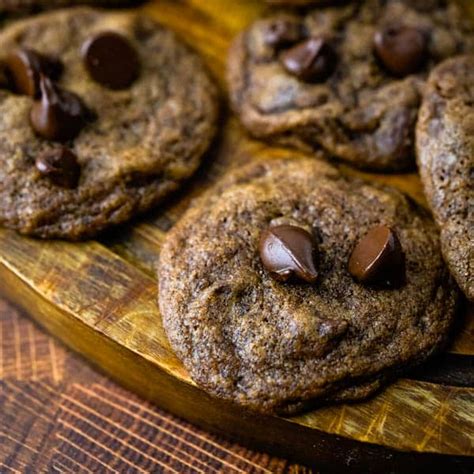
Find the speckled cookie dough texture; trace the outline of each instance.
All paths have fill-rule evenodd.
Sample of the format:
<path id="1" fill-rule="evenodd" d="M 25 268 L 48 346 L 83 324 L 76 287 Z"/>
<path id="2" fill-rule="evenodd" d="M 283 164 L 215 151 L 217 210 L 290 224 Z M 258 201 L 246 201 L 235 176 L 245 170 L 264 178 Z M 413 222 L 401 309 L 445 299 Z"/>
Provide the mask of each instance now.
<path id="1" fill-rule="evenodd" d="M 474 55 L 465 55 L 448 60 L 438 66 L 431 74 L 419 116 L 417 128 L 417 157 L 421 176 L 427 198 L 440 229 L 443 254 L 450 269 L 462 290 L 470 300 L 474 301 L 474 136 Z"/>
<path id="2" fill-rule="evenodd" d="M 229 53 L 228 66 L 228 81 L 232 105 L 245 127 L 255 136 L 311 152 L 323 148 L 335 157 L 361 168 L 377 171 L 404 171 L 415 167 L 414 136 L 417 115 L 426 76 L 435 64 L 442 60 L 463 52 L 474 52 L 474 32 L 472 24 L 454 0 L 363 0 L 314 7 L 297 13 L 276 13 L 255 22 L 236 38 Z M 385 31 L 389 42 L 393 40 L 391 27 L 415 29 L 422 51 L 416 71 L 399 75 L 392 73 L 374 52 L 374 37 L 377 31 Z M 335 53 L 329 72 L 316 80 L 304 80 L 289 71 L 288 66 L 295 68 L 296 51 L 285 69 L 284 55 L 294 45 L 308 38 L 323 38 Z M 291 24 L 292 33 L 276 46 L 267 38 L 279 30 L 281 21 Z M 311 64 L 311 57 L 319 46 L 314 42 L 305 55 L 301 49 L 298 53 L 301 64 Z M 417 43 L 407 38 L 398 51 L 406 51 Z M 391 63 L 397 62 L 395 52 L 389 50 L 384 57 L 392 55 Z M 295 38 L 294 29 L 301 31 L 300 38 Z"/>
<path id="3" fill-rule="evenodd" d="M 16 94 L 0 88 L 0 224 L 27 234 L 48 238 L 78 239 L 93 236 L 108 226 L 120 223 L 154 206 L 173 191 L 196 170 L 216 131 L 217 101 L 216 89 L 199 58 L 178 40 L 173 32 L 135 13 L 99 11 L 82 7 L 51 12 L 12 24 L 0 33 L 1 55 L 17 47 L 32 48 L 43 54 L 58 58 L 65 64 L 58 85 L 74 93 L 97 115 L 75 138 L 66 144 L 77 157 L 81 171 L 78 186 L 71 190 L 56 185 L 39 173 L 35 165 L 38 155 L 58 145 L 54 142 L 39 138 L 30 125 L 29 115 L 33 102 L 31 97 Z M 103 31 L 114 31 L 125 37 L 136 51 L 139 59 L 139 75 L 129 87 L 113 90 L 93 80 L 86 69 L 80 52 L 86 39 Z"/>
<path id="4" fill-rule="evenodd" d="M 293 413 L 317 402 L 356 400 L 367 396 L 406 367 L 423 361 L 443 344 L 454 315 L 458 291 L 442 259 L 437 230 L 429 215 L 396 190 L 345 177 L 327 163 L 309 159 L 260 161 L 233 172 L 197 201 L 169 233 L 161 251 L 158 271 L 160 307 L 164 326 L 172 346 L 196 382 L 214 395 L 263 412 Z M 348 270 L 349 258 L 356 244 L 372 227 L 386 225 L 396 232 L 405 256 L 406 282 L 397 289 L 384 289 L 356 282 Z M 284 224 L 297 226 L 311 233 L 317 245 L 317 280 L 312 284 L 301 280 L 277 281 L 263 266 L 259 252 L 261 234 L 269 227 Z"/>

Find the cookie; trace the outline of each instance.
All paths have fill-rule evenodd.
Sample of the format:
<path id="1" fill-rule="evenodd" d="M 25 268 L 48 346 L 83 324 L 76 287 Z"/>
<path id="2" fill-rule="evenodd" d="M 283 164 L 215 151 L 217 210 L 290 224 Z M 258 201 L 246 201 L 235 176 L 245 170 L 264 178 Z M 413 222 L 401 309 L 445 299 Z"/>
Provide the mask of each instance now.
<path id="1" fill-rule="evenodd" d="M 450 269 L 458 284 L 470 300 L 474 300 L 474 243 L 473 239 L 474 217 L 474 56 L 466 55 L 447 60 L 434 69 L 429 78 L 417 125 L 417 156 L 419 168 L 426 196 L 441 231 L 441 241 L 443 254 Z"/>
<path id="2" fill-rule="evenodd" d="M 300 14 L 277 14 L 255 22 L 235 40 L 229 55 L 228 66 L 228 81 L 233 107 L 248 130 L 256 136 L 309 151 L 324 148 L 331 154 L 355 166 L 369 170 L 402 171 L 414 166 L 414 131 L 424 80 L 431 67 L 441 60 L 461 52 L 474 50 L 474 29 L 454 1 L 363 0 L 333 7 L 316 7 Z"/>
<path id="3" fill-rule="evenodd" d="M 79 8 L 46 13 L 11 25 L 0 34 L 4 67 L 10 74 L 10 86 L 4 83 L 0 91 L 0 224 L 27 234 L 48 238 L 79 239 L 92 236 L 109 226 L 123 222 L 159 203 L 196 170 L 216 130 L 217 98 L 216 89 L 198 57 L 186 47 L 167 29 L 139 15 L 127 12 L 114 13 Z"/>
<path id="4" fill-rule="evenodd" d="M 19 15 L 33 13 L 42 10 L 88 4 L 97 6 L 112 7 L 133 6 L 143 2 L 140 0 L 0 0 L 0 15 L 4 14 L 9 15 Z"/>
<path id="5" fill-rule="evenodd" d="M 159 259 L 159 303 L 165 329 L 172 346 L 195 381 L 214 395 L 263 412 L 292 413 L 312 404 L 355 399 L 368 396 L 403 368 L 423 361 L 442 345 L 454 316 L 458 291 L 442 259 L 436 226 L 427 213 L 394 189 L 375 186 L 343 175 L 322 160 L 306 159 L 258 161 L 232 173 L 196 202 L 166 237 Z"/>
<path id="6" fill-rule="evenodd" d="M 326 4 L 331 2 L 331 0 L 266 0 L 266 4 L 267 3 L 271 5 L 282 6 L 297 7 L 309 5 L 314 4 Z M 337 2 L 337 0 L 332 0 L 333 4 Z"/>

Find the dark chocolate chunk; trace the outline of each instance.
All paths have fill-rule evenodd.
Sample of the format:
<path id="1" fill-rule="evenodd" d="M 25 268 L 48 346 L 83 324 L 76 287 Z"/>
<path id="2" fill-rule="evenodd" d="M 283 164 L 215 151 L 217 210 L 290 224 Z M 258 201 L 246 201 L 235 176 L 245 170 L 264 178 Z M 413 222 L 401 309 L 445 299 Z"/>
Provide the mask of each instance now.
<path id="1" fill-rule="evenodd" d="M 353 250 L 349 260 L 348 268 L 350 273 L 357 281 L 365 283 L 378 283 L 390 286 L 398 285 L 404 280 L 405 266 L 405 257 L 399 240 L 395 232 L 389 227 L 382 225 L 373 228 L 358 242 Z"/>
<path id="2" fill-rule="evenodd" d="M 36 159 L 36 167 L 41 174 L 49 179 L 53 183 L 58 186 L 71 189 L 76 188 L 79 181 L 81 169 L 76 156 L 71 150 L 63 146 L 47 150 L 39 155 Z"/>
<path id="3" fill-rule="evenodd" d="M 62 141 L 66 141 L 75 138 L 86 124 L 89 117 L 90 113 L 81 100 L 76 94 L 65 90 L 56 85 L 47 77 L 42 75 L 40 80 L 41 98 L 33 104 L 30 115 L 30 122 L 32 127 L 38 135 L 49 140 Z"/>
<path id="4" fill-rule="evenodd" d="M 0 89 L 9 89 L 12 87 L 10 74 L 6 65 L 4 62 L 0 61 Z"/>
<path id="5" fill-rule="evenodd" d="M 317 278 L 318 274 L 315 267 L 314 258 L 316 247 L 313 237 L 305 229 L 292 225 L 278 225 L 280 226 L 271 227 L 264 231 L 261 236 L 259 248 L 261 260 L 264 266 L 276 280 L 286 281 L 293 275 L 307 282 L 314 282 Z"/>
<path id="6" fill-rule="evenodd" d="M 101 32 L 89 39 L 83 44 L 81 52 L 84 62 L 86 68 L 93 79 L 100 84 L 111 89 L 123 89 L 128 87 L 135 81 L 138 76 L 140 67 L 139 60 L 137 53 L 133 46 L 127 38 L 115 32 Z"/>
<path id="7" fill-rule="evenodd" d="M 292 45 L 300 40 L 303 35 L 303 28 L 301 23 L 297 21 L 293 21 L 288 18 L 278 18 L 269 23 L 264 33 L 264 40 L 267 45 L 277 49 Z"/>
<path id="8" fill-rule="evenodd" d="M 417 72 L 424 64 L 427 58 L 427 42 L 425 34 L 416 28 L 400 25 L 393 25 L 377 31 L 374 36 L 374 45 L 376 54 L 387 70 L 396 76 L 403 76 Z"/>
<path id="9" fill-rule="evenodd" d="M 323 81 L 333 72 L 336 62 L 336 55 L 330 44 L 324 38 L 311 38 L 292 47 L 281 54 L 280 58 L 283 65 L 288 72 L 302 80 L 308 82 L 319 82 Z"/>
<path id="10" fill-rule="evenodd" d="M 49 77 L 54 80 L 58 79 L 62 72 L 63 66 L 58 59 L 41 54 L 31 49 L 25 49 L 21 48 L 15 50 L 8 55 L 5 61 L 13 84 L 13 88 L 16 93 L 27 95 L 37 98 L 40 94 L 40 75 L 42 74 Z"/>

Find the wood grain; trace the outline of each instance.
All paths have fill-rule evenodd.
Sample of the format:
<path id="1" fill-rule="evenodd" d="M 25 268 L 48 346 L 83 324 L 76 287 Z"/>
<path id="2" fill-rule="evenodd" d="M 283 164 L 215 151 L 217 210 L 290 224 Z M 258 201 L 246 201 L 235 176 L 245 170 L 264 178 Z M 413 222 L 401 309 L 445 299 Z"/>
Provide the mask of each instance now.
<path id="1" fill-rule="evenodd" d="M 258 158 L 272 159 L 284 156 L 296 158 L 302 154 L 290 150 L 270 147 L 249 137 L 235 119 L 226 110 L 222 117 L 222 129 L 197 176 L 187 183 L 182 193 L 169 200 L 166 205 L 131 224 L 113 230 L 96 241 L 73 244 L 62 242 L 43 242 L 18 236 L 10 231 L 0 229 L 0 291 L 25 309 L 49 330 L 124 384 L 163 407 L 213 430 L 236 436 L 259 447 L 279 449 L 279 454 L 295 456 L 305 462 L 318 461 L 322 466 L 341 467 L 348 463 L 355 469 L 370 473 L 386 467 L 407 469 L 442 465 L 470 469 L 474 452 L 474 391 L 472 387 L 472 358 L 474 354 L 474 317 L 460 313 L 454 337 L 450 345 L 448 362 L 440 362 L 398 381 L 373 399 L 361 404 L 325 407 L 302 416 L 286 419 L 251 415 L 236 407 L 210 397 L 196 387 L 169 347 L 156 306 L 156 281 L 154 270 L 160 248 L 167 231 L 195 198 L 228 169 Z M 143 7 L 146 13 L 176 30 L 181 37 L 200 52 L 225 93 L 224 73 L 226 52 L 234 34 L 263 11 L 263 5 L 257 1 L 192 0 L 176 2 L 163 0 Z M 417 175 L 379 175 L 356 172 L 345 166 L 340 166 L 343 172 L 396 186 L 421 203 L 426 204 Z"/>

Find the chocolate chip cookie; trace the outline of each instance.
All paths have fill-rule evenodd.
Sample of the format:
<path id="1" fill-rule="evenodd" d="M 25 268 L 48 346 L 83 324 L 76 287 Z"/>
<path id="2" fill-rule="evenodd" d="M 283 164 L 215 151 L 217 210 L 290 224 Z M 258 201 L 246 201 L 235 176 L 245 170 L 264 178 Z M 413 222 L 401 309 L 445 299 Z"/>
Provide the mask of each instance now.
<path id="1" fill-rule="evenodd" d="M 435 218 L 441 230 L 441 241 L 443 254 L 452 273 L 461 288 L 470 300 L 474 300 L 474 112 L 474 56 L 466 55 L 447 60 L 434 69 L 429 78 L 417 125 L 417 158 L 424 189 Z"/>
<path id="2" fill-rule="evenodd" d="M 453 0 L 414 1 L 410 0 L 363 0 L 333 7 L 316 7 L 299 14 L 277 14 L 256 22 L 236 39 L 229 56 L 228 80 L 233 107 L 248 130 L 256 136 L 310 151 L 320 148 L 356 166 L 372 170 L 401 171 L 414 166 L 414 129 L 425 77 L 434 64 L 457 53 L 474 51 L 474 29 Z"/>
<path id="3" fill-rule="evenodd" d="M 128 12 L 112 13 L 83 8 L 51 12 L 12 24 L 0 33 L 1 54 L 0 83 L 0 224 L 24 233 L 46 238 L 80 239 L 91 236 L 111 225 L 120 223 L 157 204 L 195 171 L 215 132 L 217 108 L 216 89 L 198 57 L 181 44 L 171 31 L 139 15 Z"/>
<path id="4" fill-rule="evenodd" d="M 160 255 L 159 270 L 159 300 L 164 326 L 172 346 L 196 382 L 214 395 L 263 412 L 292 413 L 316 401 L 352 400 L 367 396 L 404 367 L 421 362 L 437 350 L 445 339 L 454 315 L 458 291 L 442 259 L 437 231 L 428 214 L 395 189 L 376 186 L 342 175 L 330 165 L 312 158 L 258 162 L 235 171 L 200 198 L 168 234 Z"/>

